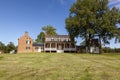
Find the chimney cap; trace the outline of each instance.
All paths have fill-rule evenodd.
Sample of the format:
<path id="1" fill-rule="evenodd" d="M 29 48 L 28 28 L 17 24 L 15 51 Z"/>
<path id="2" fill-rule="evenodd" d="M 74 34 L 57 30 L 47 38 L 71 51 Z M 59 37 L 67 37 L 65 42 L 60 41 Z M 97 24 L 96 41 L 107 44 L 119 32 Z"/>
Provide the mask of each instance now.
<path id="1" fill-rule="evenodd" d="M 25 33 L 28 33 L 26 30 Z"/>
<path id="2" fill-rule="evenodd" d="M 25 31 L 25 35 L 28 35 L 28 33 L 29 32 Z"/>

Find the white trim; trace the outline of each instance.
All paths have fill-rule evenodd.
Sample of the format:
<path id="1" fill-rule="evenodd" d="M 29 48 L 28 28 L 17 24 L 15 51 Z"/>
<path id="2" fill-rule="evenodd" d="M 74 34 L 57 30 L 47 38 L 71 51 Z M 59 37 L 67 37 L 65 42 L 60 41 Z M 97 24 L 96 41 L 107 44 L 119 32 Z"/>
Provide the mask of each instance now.
<path id="1" fill-rule="evenodd" d="M 54 51 L 52 50 L 56 51 L 58 49 L 56 48 L 44 48 L 45 51 Z"/>

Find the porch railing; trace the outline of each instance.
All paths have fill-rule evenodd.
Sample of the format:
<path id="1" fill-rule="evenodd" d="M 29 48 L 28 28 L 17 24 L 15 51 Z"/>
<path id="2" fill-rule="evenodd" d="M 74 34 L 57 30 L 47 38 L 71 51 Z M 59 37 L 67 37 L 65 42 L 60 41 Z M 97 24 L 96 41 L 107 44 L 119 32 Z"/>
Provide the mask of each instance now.
<path id="1" fill-rule="evenodd" d="M 58 49 L 56 48 L 46 48 L 43 50 L 47 51 L 51 51 L 52 50 L 56 51 Z"/>
<path id="2" fill-rule="evenodd" d="M 76 48 L 64 48 L 64 51 L 76 51 Z"/>
<path id="3" fill-rule="evenodd" d="M 67 51 L 76 51 L 76 48 L 65 48 L 62 50 Z M 55 48 L 46 48 L 43 50 L 48 51 L 53 51 L 51 50 L 56 51 L 59 49 Z"/>

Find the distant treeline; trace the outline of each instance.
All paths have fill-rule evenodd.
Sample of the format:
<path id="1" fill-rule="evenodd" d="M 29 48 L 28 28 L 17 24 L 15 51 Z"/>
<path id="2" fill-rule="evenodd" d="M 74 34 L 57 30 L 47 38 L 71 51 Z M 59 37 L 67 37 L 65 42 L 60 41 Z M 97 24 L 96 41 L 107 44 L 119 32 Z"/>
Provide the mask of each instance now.
<path id="1" fill-rule="evenodd" d="M 120 48 L 114 48 L 104 47 L 106 48 L 102 48 L 103 53 L 120 53 Z"/>
<path id="2" fill-rule="evenodd" d="M 17 51 L 17 47 L 15 46 L 13 42 L 10 42 L 6 45 L 0 41 L 0 53 L 10 53 L 11 51 L 16 52 Z"/>

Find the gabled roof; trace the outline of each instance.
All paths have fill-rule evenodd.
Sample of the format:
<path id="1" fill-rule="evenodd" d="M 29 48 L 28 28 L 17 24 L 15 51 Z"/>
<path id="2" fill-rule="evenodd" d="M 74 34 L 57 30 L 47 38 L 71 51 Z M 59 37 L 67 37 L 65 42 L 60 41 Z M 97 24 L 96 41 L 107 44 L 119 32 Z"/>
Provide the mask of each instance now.
<path id="1" fill-rule="evenodd" d="M 18 39 L 18 40 L 25 37 L 25 38 L 33 40 L 29 35 L 28 32 L 25 32 L 24 35 L 19 38 Z"/>
<path id="2" fill-rule="evenodd" d="M 69 38 L 69 35 L 60 35 L 48 36 L 47 35 L 44 37 L 51 38 Z"/>

